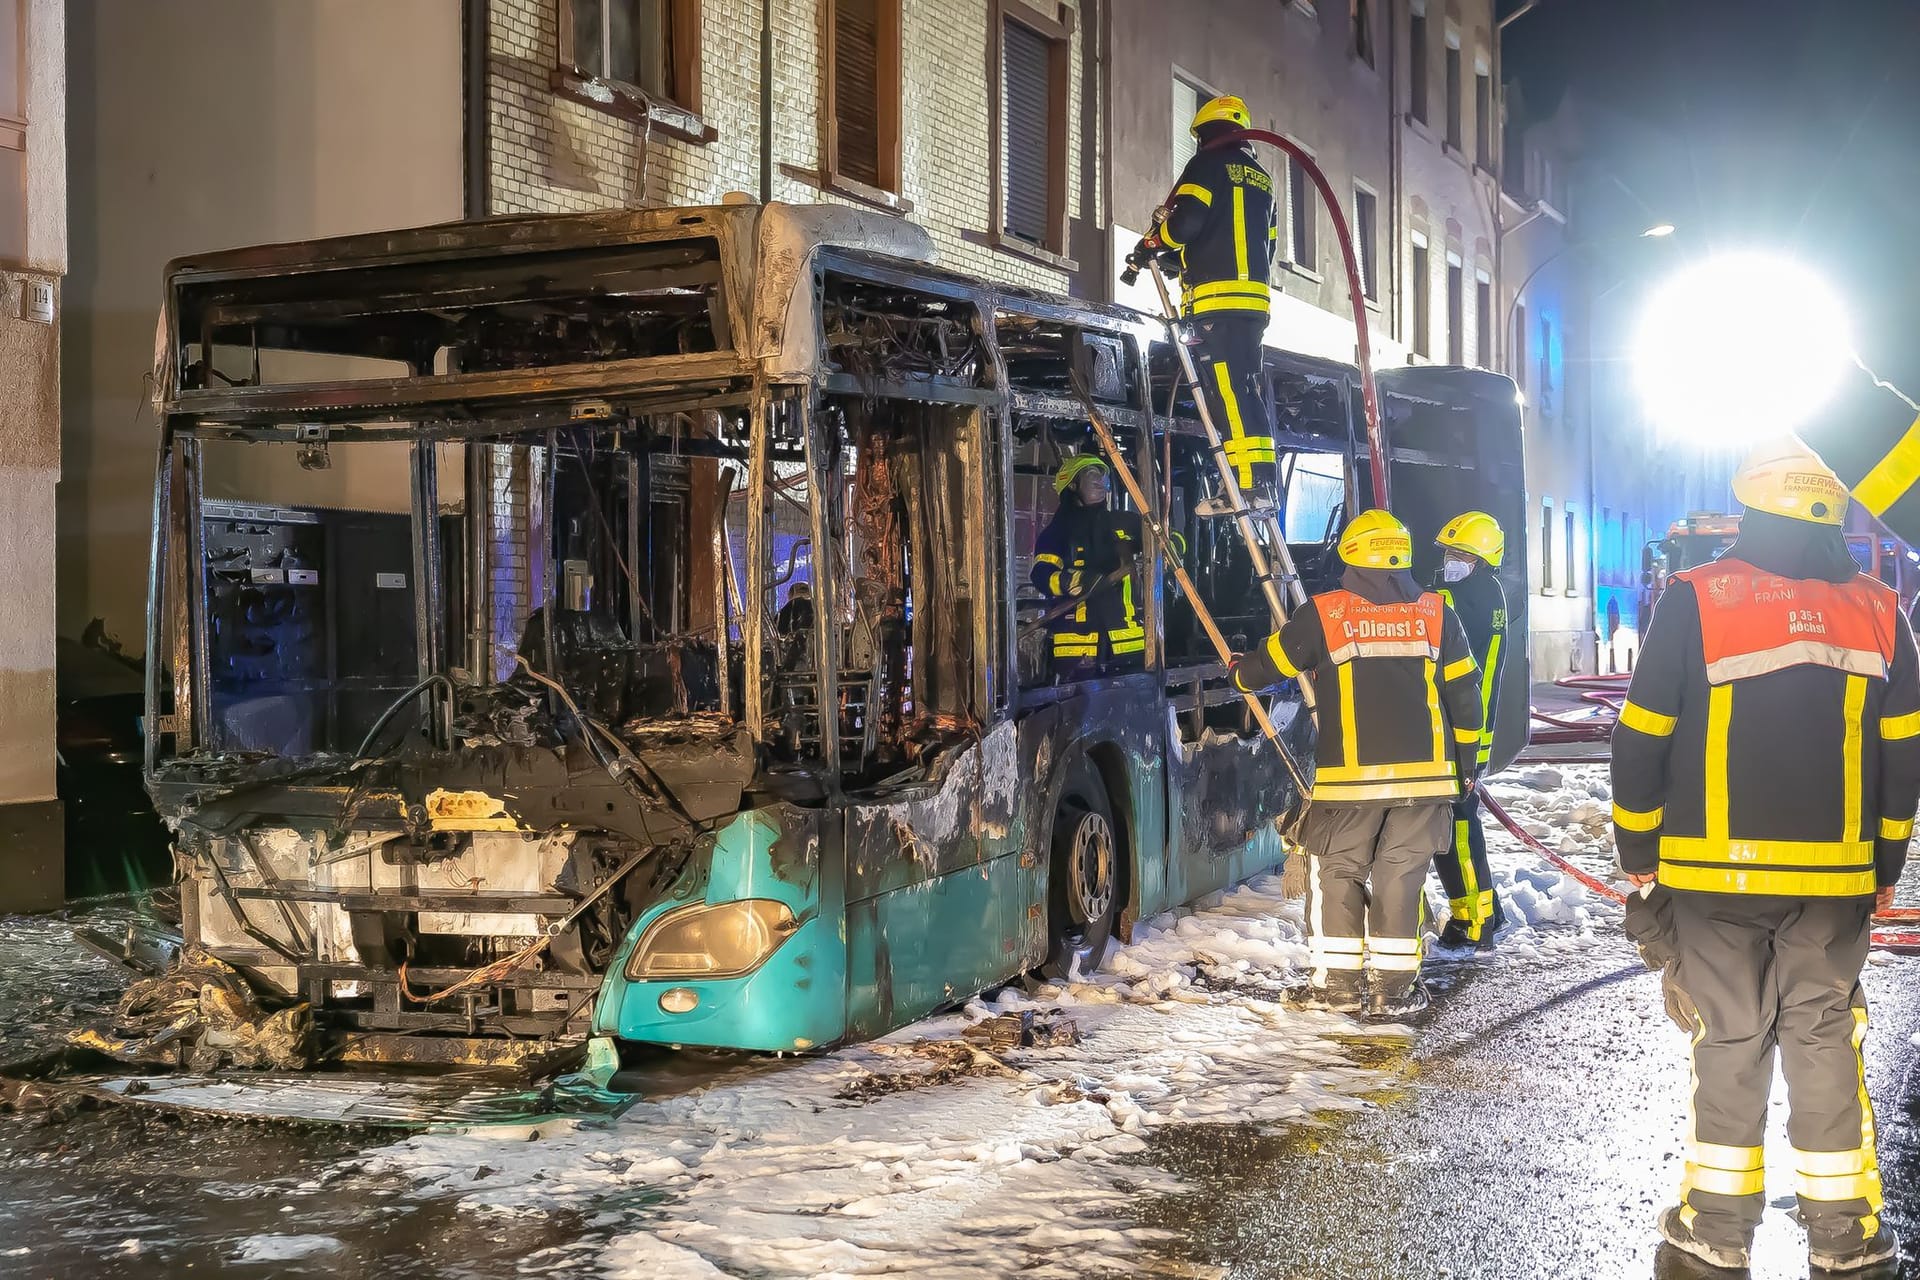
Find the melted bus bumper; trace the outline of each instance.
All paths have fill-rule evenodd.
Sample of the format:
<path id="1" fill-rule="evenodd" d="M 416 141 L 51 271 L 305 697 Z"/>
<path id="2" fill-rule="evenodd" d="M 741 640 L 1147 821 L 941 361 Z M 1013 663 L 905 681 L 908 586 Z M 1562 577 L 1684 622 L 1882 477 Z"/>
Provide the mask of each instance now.
<path id="1" fill-rule="evenodd" d="M 682 874 L 683 892 L 647 909 L 636 920 L 608 968 L 595 1009 L 594 1032 L 633 1042 L 770 1051 L 801 1051 L 840 1040 L 846 1029 L 846 948 L 839 893 L 822 894 L 819 815 L 784 807 L 739 814 L 716 834 L 704 874 Z"/>

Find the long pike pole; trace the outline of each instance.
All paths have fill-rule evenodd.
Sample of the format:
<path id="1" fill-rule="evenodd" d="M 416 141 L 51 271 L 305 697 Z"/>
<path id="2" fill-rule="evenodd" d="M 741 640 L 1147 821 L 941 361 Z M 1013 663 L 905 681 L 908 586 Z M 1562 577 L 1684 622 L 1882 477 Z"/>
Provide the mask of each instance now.
<path id="1" fill-rule="evenodd" d="M 1098 410 L 1082 376 L 1075 370 L 1073 381 L 1088 413 L 1091 425 L 1115 475 L 1119 477 L 1159 545 L 1166 548 L 1172 545 L 1163 525 L 1158 521 L 1134 472 L 1121 453 L 1110 428 Z M 1167 557 L 1168 565 L 1224 664 L 1231 666 L 1234 655 L 1178 557 Z M 1304 799 L 1309 795 L 1311 788 L 1258 697 L 1250 693 L 1240 691 L 1262 733 L 1275 747 Z"/>

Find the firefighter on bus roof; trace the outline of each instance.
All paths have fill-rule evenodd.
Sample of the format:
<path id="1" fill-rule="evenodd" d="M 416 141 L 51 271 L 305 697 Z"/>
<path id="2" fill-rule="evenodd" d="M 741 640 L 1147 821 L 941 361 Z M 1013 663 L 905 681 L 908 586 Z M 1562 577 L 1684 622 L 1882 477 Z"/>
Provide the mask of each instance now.
<path id="1" fill-rule="evenodd" d="M 1480 732 L 1476 761 L 1477 772 L 1484 774 L 1490 762 L 1508 622 L 1505 596 L 1496 572 L 1504 557 L 1505 535 L 1495 518 L 1485 512 L 1469 511 L 1446 523 L 1435 542 L 1444 550 L 1441 596 L 1459 617 L 1479 669 Z M 1496 932 L 1504 923 L 1504 912 L 1493 887 L 1480 811 L 1480 792 L 1474 787 L 1453 803 L 1453 843 L 1434 859 L 1450 903 L 1450 918 L 1440 937 L 1440 945 L 1454 948 L 1490 949 Z"/>
<path id="2" fill-rule="evenodd" d="M 1258 649 L 1236 659 L 1231 672 L 1238 689 L 1253 693 L 1305 672 L 1313 682 L 1319 709 L 1316 777 L 1300 839 L 1308 854 L 1307 918 L 1312 975 L 1305 1002 L 1314 1007 L 1393 1014 L 1415 1012 L 1427 1003 L 1419 978 L 1425 877 L 1429 861 L 1446 842 L 1452 801 L 1474 785 L 1481 733 L 1478 669 L 1460 622 L 1438 594 L 1421 590 L 1412 577 L 1412 538 L 1400 521 L 1385 511 L 1369 509 L 1348 524 L 1337 547 L 1345 568 L 1340 588 L 1316 596 Z"/>
<path id="3" fill-rule="evenodd" d="M 1250 143 L 1228 141 L 1235 133 L 1252 127 L 1248 107 L 1239 97 L 1221 96 L 1204 103 L 1189 126 L 1200 147 L 1181 173 L 1169 206 L 1156 212 L 1154 225 L 1126 261 L 1136 269 L 1158 254 L 1181 278 L 1182 311 L 1197 346 L 1199 373 L 1210 416 L 1238 485 L 1256 502 L 1277 506 L 1275 444 L 1262 371 L 1262 345 L 1270 310 L 1269 268 L 1277 234 L 1277 209 L 1271 175 L 1257 161 Z"/>
<path id="4" fill-rule="evenodd" d="M 1141 548 L 1141 521 L 1138 513 L 1110 511 L 1107 463 L 1092 455 L 1071 455 L 1057 469 L 1053 485 L 1060 499 L 1057 513 L 1037 537 L 1030 581 L 1052 603 L 1079 597 L 1078 605 L 1049 623 L 1054 679 L 1064 682 L 1097 675 L 1138 670 L 1144 665 L 1145 634 L 1137 604 L 1134 575 L 1120 572 L 1116 581 L 1101 582 L 1131 564 Z"/>
<path id="5" fill-rule="evenodd" d="M 1838 478 L 1797 441 L 1757 449 L 1734 477 L 1734 495 L 1746 507 L 1738 538 L 1718 560 L 1677 574 L 1657 606 L 1611 743 L 1614 822 L 1621 866 L 1636 885 L 1671 893 L 1676 982 L 1694 1005 L 1693 1086 L 1680 1203 L 1659 1214 L 1658 1231 L 1675 1247 L 1720 1266 L 1743 1267 L 1765 1206 L 1762 1147 L 1777 1044 L 1785 1076 L 1799 1206 L 1814 1268 L 1850 1272 L 1896 1256 L 1899 1242 L 1880 1219 L 1882 1194 L 1861 1050 L 1868 1016 L 1860 983 L 1875 902 L 1888 903 L 1906 857 L 1920 786 L 1920 680 L 1913 637 L 1892 590 L 1857 569 L 1841 532 L 1848 496 Z"/>

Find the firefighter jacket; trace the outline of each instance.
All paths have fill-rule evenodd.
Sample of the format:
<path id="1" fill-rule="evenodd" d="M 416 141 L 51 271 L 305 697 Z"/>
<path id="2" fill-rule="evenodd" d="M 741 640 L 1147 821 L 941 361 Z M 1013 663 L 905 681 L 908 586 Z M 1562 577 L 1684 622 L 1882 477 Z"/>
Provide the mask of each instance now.
<path id="1" fill-rule="evenodd" d="M 1200 149 L 1182 172 L 1166 216 L 1156 230 L 1160 242 L 1179 253 L 1183 311 L 1187 316 L 1200 317 L 1227 313 L 1267 315 L 1270 309 L 1270 263 L 1277 234 L 1276 205 L 1272 177 L 1257 161 L 1250 146 L 1243 144 Z"/>
<path id="2" fill-rule="evenodd" d="M 1065 500 L 1037 539 L 1030 582 L 1052 600 L 1080 595 L 1105 575 L 1129 563 L 1141 547 L 1139 514 L 1086 506 L 1074 500 Z M 1080 660 L 1143 654 L 1146 639 L 1136 603 L 1134 577 L 1130 574 L 1094 592 L 1073 611 L 1049 624 L 1055 660 Z"/>
<path id="3" fill-rule="evenodd" d="M 1479 670 L 1480 735 L 1477 753 L 1477 769 L 1484 771 L 1491 759 L 1500 681 L 1504 665 L 1508 623 L 1505 595 L 1495 571 L 1482 562 L 1465 578 L 1442 589 L 1439 595 L 1458 617 Z"/>
<path id="4" fill-rule="evenodd" d="M 1418 591 L 1409 574 L 1347 569 L 1342 588 L 1316 596 L 1258 648 L 1237 661 L 1232 672 L 1237 688 L 1250 693 L 1305 672 L 1312 681 L 1318 705 L 1317 769 L 1311 796 L 1316 803 L 1396 803 L 1420 799 L 1451 799 L 1460 793 L 1460 778 L 1473 776 L 1481 734 L 1481 709 L 1477 667 L 1459 620 L 1438 594 Z"/>
<path id="5" fill-rule="evenodd" d="M 1827 578 L 1783 576 L 1780 557 L 1754 554 L 1744 525 L 1742 539 L 1718 561 L 1677 574 L 1657 605 L 1612 741 L 1614 818 L 1620 865 L 1631 874 L 1658 873 L 1659 883 L 1677 891 L 1795 898 L 1867 896 L 1896 880 L 1904 864 L 1920 788 L 1920 684 L 1913 637 L 1892 591 L 1870 577 L 1840 571 Z"/>

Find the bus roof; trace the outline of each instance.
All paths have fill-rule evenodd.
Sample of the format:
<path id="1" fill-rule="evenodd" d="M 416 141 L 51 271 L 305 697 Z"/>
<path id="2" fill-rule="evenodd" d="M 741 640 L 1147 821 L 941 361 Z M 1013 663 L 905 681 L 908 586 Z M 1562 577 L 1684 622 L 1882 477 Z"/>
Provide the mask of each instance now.
<path id="1" fill-rule="evenodd" d="M 892 213 L 846 205 L 742 202 L 717 205 L 501 217 L 237 248 L 183 256 L 168 263 L 155 384 L 163 409 L 177 408 L 176 357 L 173 313 L 184 288 L 252 277 L 285 277 L 385 266 L 427 266 L 443 260 L 451 270 L 481 258 L 497 264 L 503 256 L 699 238 L 715 239 L 731 278 L 751 288 L 732 290 L 726 302 L 737 339 L 732 359 L 759 361 L 764 375 L 775 381 L 804 380 L 822 369 L 812 279 L 823 254 L 839 265 L 885 271 L 991 306 L 1058 315 L 1064 320 L 1136 334 L 1144 345 L 1165 340 L 1162 320 L 1127 307 L 978 279 L 938 266 L 935 245 L 925 229 Z M 1382 391 L 1391 395 L 1458 405 L 1463 392 L 1510 398 L 1513 384 L 1502 376 L 1451 369 L 1397 368 L 1382 371 Z M 1333 380 L 1357 380 L 1353 364 L 1267 347 L 1268 367 Z"/>

